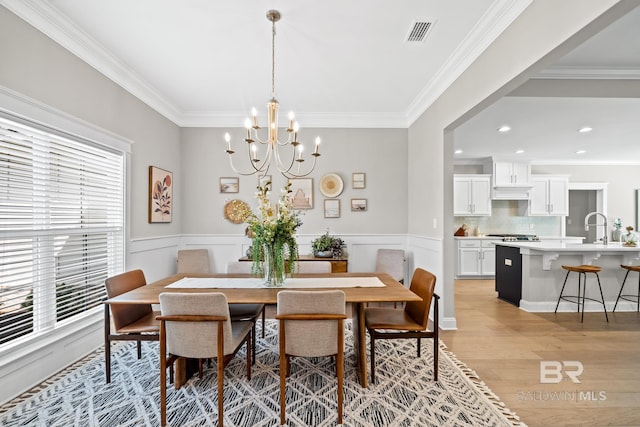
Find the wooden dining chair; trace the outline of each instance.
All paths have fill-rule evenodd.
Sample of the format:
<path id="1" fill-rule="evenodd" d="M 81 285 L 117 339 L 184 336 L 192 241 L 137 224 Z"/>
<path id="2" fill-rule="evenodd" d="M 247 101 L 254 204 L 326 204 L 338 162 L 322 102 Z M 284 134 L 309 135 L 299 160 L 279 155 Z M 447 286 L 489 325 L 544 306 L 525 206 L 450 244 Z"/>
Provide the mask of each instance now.
<path id="1" fill-rule="evenodd" d="M 378 249 L 376 256 L 376 261 L 375 272 L 383 272 L 388 274 L 395 280 L 401 283 L 404 283 L 405 267 L 405 254 L 404 250 L 398 249 Z"/>
<path id="2" fill-rule="evenodd" d="M 294 272 L 299 274 L 312 273 L 331 273 L 332 269 L 331 261 L 299 261 L 295 263 L 295 268 Z"/>
<path id="3" fill-rule="evenodd" d="M 434 381 L 438 379 L 438 315 L 438 304 L 439 296 L 435 293 L 436 277 L 431 273 L 418 267 L 414 273 L 410 287 L 411 291 L 423 299 L 419 301 L 411 301 L 406 303 L 404 310 L 389 308 L 372 307 L 364 309 L 365 326 L 370 336 L 371 384 L 375 383 L 375 340 L 380 339 L 398 339 L 417 338 L 417 357 L 421 356 L 421 338 L 433 338 Z M 428 331 L 429 314 L 432 300 L 434 304 L 433 318 L 433 331 Z"/>
<path id="4" fill-rule="evenodd" d="M 252 358 L 254 364 L 255 362 L 255 357 L 256 347 L 255 343 L 256 337 L 256 330 L 255 325 L 257 322 L 258 317 L 261 317 L 262 323 L 262 327 L 261 334 L 263 339 L 265 336 L 265 320 L 266 316 L 265 311 L 265 304 L 230 304 L 230 316 L 233 321 L 242 320 L 251 320 L 253 323 L 253 330 L 252 337 L 253 341 L 252 350 L 253 351 Z M 227 263 L 226 270 L 226 274 L 251 274 L 252 262 L 232 261 Z"/>
<path id="5" fill-rule="evenodd" d="M 251 339 L 252 323 L 248 321 L 231 322 L 229 315 L 229 310 L 226 296 L 221 293 L 165 293 L 159 295 L 161 314 L 158 318 L 160 322 L 160 396 L 161 426 L 166 425 L 166 369 L 174 364 L 179 358 L 200 359 L 200 360 L 213 358 L 217 359 L 218 426 L 223 426 L 224 394 L 224 369 L 240 348 L 246 342 L 246 362 L 247 378 L 251 380 Z"/>
<path id="6" fill-rule="evenodd" d="M 190 274 L 208 274 L 210 271 L 210 261 L 208 249 L 184 249 L 182 250 L 178 250 L 177 257 L 177 273 Z"/>
<path id="7" fill-rule="evenodd" d="M 389 274 L 392 278 L 400 283 L 404 284 L 405 268 L 405 254 L 404 250 L 398 249 L 378 249 L 376 255 L 376 260 L 375 271 Z M 397 308 L 398 303 L 394 302 L 392 307 Z M 366 304 L 367 308 L 370 304 Z"/>
<path id="8" fill-rule="evenodd" d="M 320 291 L 303 291 L 283 290 L 277 294 L 277 311 L 276 318 L 279 322 L 280 380 L 280 422 L 282 426 L 286 421 L 286 377 L 289 376 L 291 357 L 308 357 L 335 356 L 336 361 L 338 418 L 338 424 L 342 424 L 343 412 L 344 343 L 344 330 L 343 323 L 346 318 L 345 311 L 345 294 L 342 290 Z"/>
<path id="9" fill-rule="evenodd" d="M 151 304 L 111 304 L 104 310 L 110 310 L 115 332 L 111 333 L 111 324 L 105 324 L 105 344 L 106 382 L 111 383 L 111 341 L 129 340 L 137 342 L 137 356 L 139 360 L 142 354 L 141 341 L 157 341 L 159 337 L 159 322 L 155 319 L 159 312 L 153 312 Z M 107 297 L 113 298 L 124 293 L 146 285 L 146 281 L 143 271 L 138 269 L 107 278 L 105 282 Z"/>

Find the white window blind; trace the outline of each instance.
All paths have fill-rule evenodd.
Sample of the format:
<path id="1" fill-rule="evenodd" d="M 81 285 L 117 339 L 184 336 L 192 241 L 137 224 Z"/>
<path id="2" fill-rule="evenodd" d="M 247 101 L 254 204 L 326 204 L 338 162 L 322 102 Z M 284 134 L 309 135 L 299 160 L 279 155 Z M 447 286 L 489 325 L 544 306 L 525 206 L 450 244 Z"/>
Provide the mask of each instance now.
<path id="1" fill-rule="evenodd" d="M 108 276 L 122 271 L 124 266 L 124 154 L 116 150 L 11 121 L 0 116 L 0 347 L 55 329 L 62 322 L 67 322 L 90 311 L 97 310 L 105 296 L 104 281 Z"/>

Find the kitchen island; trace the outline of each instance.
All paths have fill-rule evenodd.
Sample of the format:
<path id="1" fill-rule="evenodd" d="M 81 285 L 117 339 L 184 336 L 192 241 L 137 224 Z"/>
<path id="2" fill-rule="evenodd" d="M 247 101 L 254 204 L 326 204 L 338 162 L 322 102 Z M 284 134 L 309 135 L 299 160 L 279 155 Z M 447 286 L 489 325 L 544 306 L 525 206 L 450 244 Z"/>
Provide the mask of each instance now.
<path id="1" fill-rule="evenodd" d="M 636 265 L 640 264 L 640 247 L 627 247 L 617 242 L 606 245 L 600 244 L 553 243 L 547 242 L 498 242 L 496 252 L 496 289 L 498 297 L 514 304 L 527 311 L 534 312 L 553 312 L 566 275 L 566 270 L 562 269 L 562 265 L 596 265 L 602 268 L 600 275 L 601 284 L 608 311 L 613 309 L 625 272 L 619 264 Z M 621 300 L 615 311 L 635 311 L 635 304 Z M 590 277 L 587 282 L 587 296 L 595 296 L 598 292 L 597 284 L 592 282 L 594 278 Z M 569 293 L 577 294 L 577 276 L 571 274 L 567 283 L 567 290 L 576 290 Z M 562 301 L 557 311 L 576 311 L 576 305 Z M 586 302 L 585 311 L 602 311 L 601 304 Z M 627 291 L 638 288 L 627 283 Z M 627 281 L 637 279 L 630 277 Z"/>

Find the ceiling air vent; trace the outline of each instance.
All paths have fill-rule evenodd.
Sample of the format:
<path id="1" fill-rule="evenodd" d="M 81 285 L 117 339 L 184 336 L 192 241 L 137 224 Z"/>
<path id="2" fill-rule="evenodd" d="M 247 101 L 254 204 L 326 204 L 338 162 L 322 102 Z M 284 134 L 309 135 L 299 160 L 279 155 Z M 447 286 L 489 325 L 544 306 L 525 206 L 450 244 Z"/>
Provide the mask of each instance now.
<path id="1" fill-rule="evenodd" d="M 433 22 L 426 20 L 416 20 L 412 22 L 412 23 L 406 38 L 406 42 L 415 42 L 419 43 L 423 42 L 433 26 Z"/>

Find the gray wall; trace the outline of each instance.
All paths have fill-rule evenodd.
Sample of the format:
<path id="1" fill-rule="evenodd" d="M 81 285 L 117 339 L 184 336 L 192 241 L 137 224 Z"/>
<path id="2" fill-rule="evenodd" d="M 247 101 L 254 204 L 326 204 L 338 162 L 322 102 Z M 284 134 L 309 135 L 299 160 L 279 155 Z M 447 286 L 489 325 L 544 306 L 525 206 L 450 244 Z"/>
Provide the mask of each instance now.
<path id="1" fill-rule="evenodd" d="M 310 150 L 316 136 L 321 136 L 320 156 L 315 169 L 308 177 L 313 179 L 314 208 L 302 211 L 302 221 L 301 234 L 321 234 L 329 227 L 332 234 L 403 234 L 407 232 L 407 177 L 406 170 L 407 148 L 407 129 L 339 129 L 317 128 L 301 130 L 301 140 L 305 142 L 306 149 Z M 244 232 L 244 225 L 223 220 L 223 206 L 228 200 L 237 199 L 246 201 L 252 208 L 257 206 L 255 194 L 258 181 L 256 176 L 241 176 L 239 193 L 221 194 L 218 187 L 219 177 L 238 177 L 230 166 L 223 138 L 225 132 L 232 134 L 235 166 L 247 171 L 246 156 L 246 144 L 242 139 L 246 129 L 186 128 L 181 130 L 182 146 L 182 177 L 183 201 L 185 206 L 182 229 L 184 234 L 240 234 Z M 339 195 L 341 214 L 340 218 L 324 218 L 323 207 L 325 198 L 319 190 L 320 178 L 327 173 L 337 173 L 343 179 L 344 191 Z M 286 179 L 275 170 L 270 170 L 273 180 L 272 202 L 277 202 L 280 190 L 286 183 Z M 368 210 L 364 212 L 350 212 L 350 198 L 365 198 L 368 202 Z M 366 189 L 353 189 L 351 184 L 353 172 L 364 172 L 366 176 Z"/>
<path id="2" fill-rule="evenodd" d="M 0 56 L 4 59 L 0 68 L 0 84 L 22 94 L 134 141 L 131 158 L 131 199 L 129 224 L 132 238 L 181 234 L 181 219 L 180 180 L 178 179 L 175 198 L 173 223 L 167 224 L 148 224 L 148 166 L 153 165 L 173 172 L 175 178 L 180 176 L 180 157 L 179 128 L 113 82 L 19 18 L 4 7 L 0 6 Z"/>

